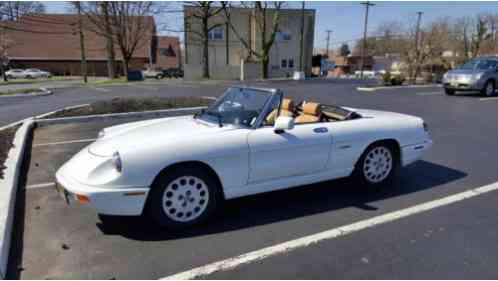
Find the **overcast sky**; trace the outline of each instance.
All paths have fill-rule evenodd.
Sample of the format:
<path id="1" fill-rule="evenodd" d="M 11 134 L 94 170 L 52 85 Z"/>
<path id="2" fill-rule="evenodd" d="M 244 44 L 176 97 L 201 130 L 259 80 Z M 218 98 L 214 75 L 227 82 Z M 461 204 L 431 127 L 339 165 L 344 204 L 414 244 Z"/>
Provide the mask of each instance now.
<path id="1" fill-rule="evenodd" d="M 498 2 L 463 1 L 443 2 L 397 1 L 386 2 L 372 1 L 376 5 L 371 7 L 369 17 L 369 30 L 371 34 L 381 22 L 388 21 L 395 21 L 406 22 L 410 20 L 416 20 L 416 11 L 423 11 L 422 23 L 426 23 L 439 17 L 447 17 L 474 16 L 480 13 L 488 12 L 493 13 L 498 13 Z M 314 46 L 317 48 L 325 47 L 326 41 L 326 34 L 325 30 L 329 29 L 333 31 L 331 38 L 331 47 L 336 48 L 343 42 L 347 42 L 352 46 L 355 40 L 362 36 L 364 15 L 365 11 L 364 6 L 358 2 L 348 1 L 306 1 L 306 8 L 311 8 L 316 9 L 315 40 Z M 179 30 L 182 26 L 182 21 L 181 14 L 168 14 L 155 20 L 158 23 L 166 24 L 170 29 Z M 44 2 L 47 8 L 47 12 L 58 13 L 67 12 L 68 2 Z M 177 9 L 182 6 L 182 2 L 173 2 L 170 4 L 172 9 Z M 183 37 L 183 34 L 163 31 L 160 33 Z M 300 8 L 301 2 L 291 2 L 289 5 L 296 8 Z"/>

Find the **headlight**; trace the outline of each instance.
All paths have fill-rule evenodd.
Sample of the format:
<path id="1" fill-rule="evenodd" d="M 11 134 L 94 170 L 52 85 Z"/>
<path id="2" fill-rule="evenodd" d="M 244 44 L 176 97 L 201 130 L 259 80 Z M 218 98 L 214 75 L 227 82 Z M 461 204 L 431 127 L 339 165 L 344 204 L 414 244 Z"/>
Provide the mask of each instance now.
<path id="1" fill-rule="evenodd" d="M 473 80 L 478 80 L 482 77 L 483 73 L 477 73 L 479 74 L 474 74 L 472 77 Z"/>
<path id="2" fill-rule="evenodd" d="M 446 73 L 443 75 L 443 79 L 446 80 L 449 78 L 449 74 L 447 73 Z"/>
<path id="3" fill-rule="evenodd" d="M 118 172 L 121 172 L 122 170 L 122 163 L 119 152 L 116 151 L 113 155 L 112 157 L 112 161 L 115 168 Z"/>
<path id="4" fill-rule="evenodd" d="M 99 131 L 98 136 L 99 139 L 104 137 L 105 136 L 105 132 L 106 131 L 103 130 Z"/>

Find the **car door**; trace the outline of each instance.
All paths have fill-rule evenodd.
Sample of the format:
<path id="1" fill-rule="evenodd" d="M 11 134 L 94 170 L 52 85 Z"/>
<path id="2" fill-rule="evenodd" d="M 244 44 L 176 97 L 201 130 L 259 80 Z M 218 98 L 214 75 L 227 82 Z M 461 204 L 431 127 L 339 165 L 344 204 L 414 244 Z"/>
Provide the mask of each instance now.
<path id="1" fill-rule="evenodd" d="M 294 128 L 281 133 L 276 133 L 271 125 L 255 129 L 248 134 L 248 141 L 250 152 L 250 162 L 249 183 L 257 183 L 281 178 L 306 175 L 316 173 L 324 170 L 328 162 L 332 141 L 331 133 L 323 123 L 313 123 L 309 124 L 296 124 Z"/>

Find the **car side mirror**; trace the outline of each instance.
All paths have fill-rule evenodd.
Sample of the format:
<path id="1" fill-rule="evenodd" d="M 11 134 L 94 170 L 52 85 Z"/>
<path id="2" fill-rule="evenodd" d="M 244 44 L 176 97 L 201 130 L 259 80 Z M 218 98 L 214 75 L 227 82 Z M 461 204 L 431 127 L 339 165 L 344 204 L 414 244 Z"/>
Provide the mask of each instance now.
<path id="1" fill-rule="evenodd" d="M 286 131 L 286 130 L 290 130 L 294 128 L 294 118 L 286 116 L 279 116 L 276 120 L 274 126 L 274 132 L 278 134 L 280 134 Z"/>

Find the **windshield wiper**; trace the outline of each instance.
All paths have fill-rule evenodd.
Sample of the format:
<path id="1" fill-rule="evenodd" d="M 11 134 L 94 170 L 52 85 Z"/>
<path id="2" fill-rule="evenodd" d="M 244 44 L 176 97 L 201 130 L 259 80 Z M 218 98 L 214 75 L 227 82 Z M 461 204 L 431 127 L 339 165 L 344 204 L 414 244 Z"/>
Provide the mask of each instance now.
<path id="1" fill-rule="evenodd" d="M 208 110 L 208 111 L 203 112 L 209 115 L 217 117 L 218 121 L 218 124 L 220 128 L 223 127 L 222 116 L 219 112 L 211 111 Z"/>

